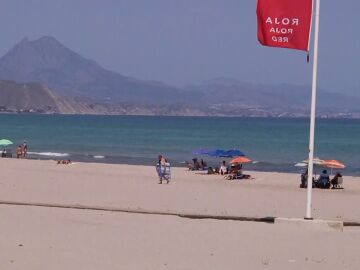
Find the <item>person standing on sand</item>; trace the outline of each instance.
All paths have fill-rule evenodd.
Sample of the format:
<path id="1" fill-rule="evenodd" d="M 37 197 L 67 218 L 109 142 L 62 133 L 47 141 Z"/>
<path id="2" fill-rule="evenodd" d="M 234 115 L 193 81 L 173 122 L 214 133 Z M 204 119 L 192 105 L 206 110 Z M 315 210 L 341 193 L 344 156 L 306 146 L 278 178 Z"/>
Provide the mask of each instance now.
<path id="1" fill-rule="evenodd" d="M 18 145 L 16 152 L 17 152 L 17 158 L 22 158 L 23 151 L 21 145 Z"/>
<path id="2" fill-rule="evenodd" d="M 23 145 L 23 157 L 26 158 L 27 158 L 27 152 L 28 146 L 27 145 L 27 141 L 24 140 Z"/>
<path id="3" fill-rule="evenodd" d="M 156 165 L 156 170 L 158 174 L 159 178 L 159 184 L 163 183 L 162 182 L 161 169 L 162 162 L 163 160 L 163 156 L 161 155 L 158 156 L 158 161 Z"/>

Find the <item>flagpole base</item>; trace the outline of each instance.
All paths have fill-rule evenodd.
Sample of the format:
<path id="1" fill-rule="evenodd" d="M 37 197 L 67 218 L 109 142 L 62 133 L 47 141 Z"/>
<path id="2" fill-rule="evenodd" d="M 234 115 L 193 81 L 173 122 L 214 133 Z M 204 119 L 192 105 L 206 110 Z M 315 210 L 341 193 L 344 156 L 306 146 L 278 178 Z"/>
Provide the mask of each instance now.
<path id="1" fill-rule="evenodd" d="M 291 227 L 299 229 L 313 230 L 328 231 L 343 231 L 343 221 L 337 220 L 325 220 L 311 219 L 311 220 L 299 218 L 275 218 L 274 223 L 276 224 L 274 225 L 279 225 Z"/>

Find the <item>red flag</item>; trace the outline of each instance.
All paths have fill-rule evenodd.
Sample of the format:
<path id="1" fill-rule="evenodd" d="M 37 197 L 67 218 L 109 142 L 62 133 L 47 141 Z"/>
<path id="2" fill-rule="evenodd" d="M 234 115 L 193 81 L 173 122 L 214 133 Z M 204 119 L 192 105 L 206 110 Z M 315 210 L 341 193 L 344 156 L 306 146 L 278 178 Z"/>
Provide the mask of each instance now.
<path id="1" fill-rule="evenodd" d="M 258 39 L 261 44 L 266 46 L 288 48 L 309 51 L 309 45 L 313 3 L 312 0 L 258 0 L 257 7 L 258 33 Z"/>

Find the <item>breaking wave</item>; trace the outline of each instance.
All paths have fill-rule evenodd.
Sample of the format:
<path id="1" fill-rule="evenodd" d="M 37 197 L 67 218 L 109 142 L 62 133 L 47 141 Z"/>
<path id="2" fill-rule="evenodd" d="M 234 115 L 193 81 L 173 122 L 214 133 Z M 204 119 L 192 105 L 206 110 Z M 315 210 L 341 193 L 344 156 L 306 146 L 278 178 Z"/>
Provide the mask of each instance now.
<path id="1" fill-rule="evenodd" d="M 48 152 L 28 152 L 28 154 L 33 155 L 45 156 L 56 157 L 66 157 L 70 155 L 68 153 L 64 153 Z"/>
<path id="2" fill-rule="evenodd" d="M 106 156 L 98 155 L 94 155 L 93 158 L 98 159 L 104 159 L 105 157 Z"/>

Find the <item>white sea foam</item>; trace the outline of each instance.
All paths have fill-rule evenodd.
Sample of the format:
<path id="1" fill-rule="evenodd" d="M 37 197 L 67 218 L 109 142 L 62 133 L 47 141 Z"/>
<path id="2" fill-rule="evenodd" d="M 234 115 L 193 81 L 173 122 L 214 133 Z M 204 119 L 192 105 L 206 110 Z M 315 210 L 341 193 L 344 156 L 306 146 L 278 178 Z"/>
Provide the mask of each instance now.
<path id="1" fill-rule="evenodd" d="M 93 158 L 98 159 L 104 159 L 105 157 L 106 156 L 98 155 L 94 155 Z"/>
<path id="2" fill-rule="evenodd" d="M 45 156 L 58 157 L 65 157 L 70 155 L 68 153 L 64 153 L 48 152 L 28 152 L 28 154 L 33 155 Z"/>

